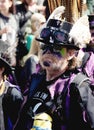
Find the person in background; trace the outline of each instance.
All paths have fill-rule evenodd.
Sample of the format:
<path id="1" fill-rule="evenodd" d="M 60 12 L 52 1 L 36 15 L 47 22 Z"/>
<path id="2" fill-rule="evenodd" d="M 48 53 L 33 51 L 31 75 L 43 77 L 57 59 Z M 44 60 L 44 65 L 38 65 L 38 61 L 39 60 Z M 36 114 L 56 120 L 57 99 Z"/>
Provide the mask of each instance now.
<path id="1" fill-rule="evenodd" d="M 88 15 L 94 14 L 94 0 L 86 0 L 88 12 Z"/>
<path id="2" fill-rule="evenodd" d="M 23 102 L 23 96 L 22 94 L 19 86 L 11 84 L 11 83 L 8 78 L 11 73 L 12 75 L 12 68 L 10 64 L 10 53 L 9 49 L 10 49 L 9 45 L 5 42 L 1 40 L 0 41 L 0 130 L 13 130 L 14 125 L 15 125 L 18 118 L 22 102 Z"/>
<path id="3" fill-rule="evenodd" d="M 31 27 L 32 33 L 26 35 L 26 39 L 27 43 L 26 42 L 26 47 L 28 50 L 28 54 L 23 57 L 21 61 L 21 64 L 22 70 L 20 74 L 20 76 L 21 76 L 19 80 L 20 82 L 20 86 L 25 89 L 23 86 L 25 86 L 25 85 L 27 82 L 32 73 L 36 72 L 36 66 L 39 62 L 38 55 L 33 53 L 31 53 L 31 48 L 33 48 L 33 47 L 37 49 L 36 43 L 34 41 L 36 34 L 41 27 L 46 21 L 46 20 L 43 14 L 39 13 L 34 13 L 31 18 Z M 22 80 L 23 79 L 25 80 Z"/>
<path id="4" fill-rule="evenodd" d="M 38 13 L 36 13 L 32 15 L 31 25 L 33 33 L 32 31 L 33 34 L 34 32 L 34 37 L 32 42 L 31 47 L 28 54 L 27 55 L 23 57 L 22 63 L 23 67 L 21 75 L 21 79 L 25 79 L 20 81 L 22 81 L 22 82 L 21 86 L 25 86 L 25 88 L 23 87 L 25 89 L 27 88 L 25 84 L 27 84 L 29 77 L 30 79 L 31 74 L 36 73 L 42 69 L 39 63 L 40 52 L 41 52 L 39 41 L 36 41 L 36 37 L 38 37 L 39 33 L 44 26 L 46 26 L 47 23 L 45 18 L 44 15 L 40 14 L 39 16 Z M 59 12 L 59 14 L 63 13 L 65 8 L 63 6 L 59 6 L 61 7 L 56 8 L 50 16 L 49 19 L 51 19 L 55 16 L 56 17 Z M 36 25 L 37 23 L 37 27 Z M 59 15 L 58 16 L 59 18 Z"/>
<path id="5" fill-rule="evenodd" d="M 48 19 L 46 22 L 46 19 L 44 16 L 45 15 L 40 15 L 37 17 L 38 14 L 37 13 L 33 15 L 31 22 L 32 23 L 31 26 L 33 33 L 34 31 L 35 36 L 32 42 L 32 45 L 30 49 L 28 55 L 27 53 L 26 57 L 23 57 L 23 61 L 24 60 L 30 56 L 31 54 L 39 56 L 40 50 L 40 46 L 39 41 L 36 41 L 36 37 L 38 37 L 39 33 L 43 27 L 47 24 L 47 21 L 50 21 L 48 20 L 50 19 L 54 19 L 52 18 L 57 17 L 58 19 L 62 19 L 60 18 L 61 14 L 63 14 L 65 10 L 65 7 L 64 6 L 60 6 L 56 8 L 53 12 Z M 38 21 L 35 22 L 36 19 L 37 21 L 36 16 L 39 20 L 39 23 L 37 28 L 35 27 L 37 26 L 35 26 Z M 33 25 L 34 22 L 34 27 Z"/>
<path id="6" fill-rule="evenodd" d="M 17 35 L 19 26 L 14 15 L 14 4 L 12 3 L 15 3 L 11 0 L 0 0 L 0 39 L 4 40 L 2 41 L 7 41 L 8 43 L 11 47 L 12 51 L 13 51 L 12 56 L 13 57 L 11 62 L 12 66 L 15 66 L 16 64 L 16 57 L 15 59 L 16 55 L 15 57 L 17 42 Z"/>
<path id="7" fill-rule="evenodd" d="M 38 7 L 40 6 L 37 6 L 36 0 L 21 0 L 23 1 L 19 4 L 16 4 L 16 19 L 18 20 L 19 26 L 18 38 L 18 42 L 16 54 L 16 60 L 17 64 L 16 67 L 16 71 L 15 71 L 18 82 L 19 82 L 19 76 L 22 68 L 20 64 L 22 63 L 20 63 L 23 57 L 24 56 L 28 53 L 28 49 L 26 47 L 26 42 L 27 42 L 25 38 L 25 36 L 27 32 L 26 33 L 26 29 L 28 26 L 28 22 L 31 18 L 33 13 L 37 12 L 39 8 Z"/>
<path id="8" fill-rule="evenodd" d="M 87 75 L 88 75 L 88 76 L 90 80 L 92 85 L 94 85 L 94 59 L 93 61 L 94 57 L 94 36 L 93 38 L 94 25 L 93 20 L 94 22 L 94 16 L 92 15 L 86 15 L 82 17 L 74 24 L 74 25 L 70 32 L 70 37 L 71 37 L 70 39 L 74 42 L 76 43 L 74 44 L 78 44 L 80 49 L 78 55 L 77 53 L 77 58 L 79 62 L 78 63 L 78 68 Z"/>
<path id="9" fill-rule="evenodd" d="M 36 0 L 22 0 L 22 3 L 21 4 L 17 4 L 16 7 L 16 14 L 19 21 L 19 26 L 21 30 L 22 28 L 23 26 L 24 28 L 25 23 L 30 19 L 33 13 L 38 12 L 39 8 L 39 6 L 37 4 Z"/>
<path id="10" fill-rule="evenodd" d="M 31 23 L 30 26 L 31 30 L 31 34 L 27 34 L 26 36 L 27 44 L 26 44 L 28 51 L 29 51 L 31 47 L 32 41 L 33 40 L 32 37 L 33 37 L 37 34 L 36 33 L 40 28 L 46 21 L 45 16 L 43 14 L 39 13 L 34 13 L 31 17 L 31 21 L 30 19 Z M 32 39 L 31 41 L 30 38 L 31 38 Z"/>
<path id="11" fill-rule="evenodd" d="M 90 44 L 93 48 L 94 40 L 94 14 L 90 14 L 92 15 L 88 15 L 89 25 L 91 35 L 91 39 Z"/>

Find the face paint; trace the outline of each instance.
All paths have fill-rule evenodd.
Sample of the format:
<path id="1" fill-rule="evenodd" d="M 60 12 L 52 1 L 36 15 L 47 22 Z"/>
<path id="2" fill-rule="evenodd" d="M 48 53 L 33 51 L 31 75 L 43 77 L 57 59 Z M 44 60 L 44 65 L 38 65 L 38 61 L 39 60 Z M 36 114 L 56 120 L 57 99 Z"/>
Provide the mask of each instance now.
<path id="1" fill-rule="evenodd" d="M 60 50 L 60 54 L 63 56 L 67 55 L 66 54 L 66 50 L 67 49 L 63 48 Z"/>
<path id="2" fill-rule="evenodd" d="M 42 45 L 41 48 L 43 50 L 43 54 L 44 54 L 48 51 L 50 51 L 53 55 L 57 55 L 59 57 L 64 57 L 65 56 L 67 52 L 66 53 L 66 48 L 58 47 L 45 45 Z"/>

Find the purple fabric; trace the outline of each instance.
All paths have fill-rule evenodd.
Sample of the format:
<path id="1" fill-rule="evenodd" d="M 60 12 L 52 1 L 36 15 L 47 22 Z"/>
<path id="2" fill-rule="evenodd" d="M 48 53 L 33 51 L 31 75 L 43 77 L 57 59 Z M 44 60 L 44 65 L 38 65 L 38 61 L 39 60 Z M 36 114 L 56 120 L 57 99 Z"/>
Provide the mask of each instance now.
<path id="1" fill-rule="evenodd" d="M 94 53 L 92 51 L 89 59 L 90 60 L 88 60 L 84 69 L 86 73 L 89 77 L 92 84 L 94 85 Z"/>
<path id="2" fill-rule="evenodd" d="M 36 72 L 34 73 L 37 73 L 41 71 L 41 66 L 38 62 L 38 64 L 36 64 Z"/>
<path id="3" fill-rule="evenodd" d="M 59 93 L 62 92 L 62 91 L 64 87 L 64 83 L 69 79 L 63 79 L 59 78 L 56 82 L 49 87 L 49 89 L 52 99 L 54 97 L 55 93 Z"/>
<path id="4" fill-rule="evenodd" d="M 65 82 L 67 82 L 69 79 L 68 87 L 69 89 L 70 84 L 73 80 L 75 76 L 75 74 L 73 74 L 69 77 L 64 79 L 60 78 L 53 84 L 51 85 L 53 86 L 49 88 L 50 93 L 52 98 L 53 98 L 54 94 L 57 93 L 62 92 L 63 88 L 64 90 Z M 68 94 L 69 96 L 69 93 Z"/>
<path id="5" fill-rule="evenodd" d="M 51 86 L 49 88 L 50 93 L 52 98 L 54 98 L 54 94 L 58 93 L 63 91 L 65 83 L 66 82 L 68 81 L 68 87 L 67 85 L 68 89 L 68 92 L 66 98 L 66 112 L 67 118 L 69 116 L 69 112 L 70 100 L 70 93 L 69 95 L 70 88 L 69 88 L 71 83 L 76 75 L 74 74 L 73 74 L 69 77 L 64 79 L 60 78 Z M 64 125 L 62 125 L 61 128 L 61 130 L 66 130 L 66 126 Z"/>
<path id="6" fill-rule="evenodd" d="M 93 21 L 89 22 L 89 23 L 94 25 L 94 21 Z"/>

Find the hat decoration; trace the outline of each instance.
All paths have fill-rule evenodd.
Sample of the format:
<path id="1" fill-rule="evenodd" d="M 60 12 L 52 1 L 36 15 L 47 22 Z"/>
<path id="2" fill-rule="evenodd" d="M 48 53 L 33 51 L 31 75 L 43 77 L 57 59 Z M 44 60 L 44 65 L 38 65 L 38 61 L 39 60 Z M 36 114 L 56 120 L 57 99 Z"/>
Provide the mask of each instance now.
<path id="1" fill-rule="evenodd" d="M 77 20 L 77 23 L 76 21 L 72 28 L 69 34 L 70 36 L 69 42 L 70 40 L 70 42 L 74 42 L 74 44 L 79 46 L 79 48 L 83 48 L 87 46 L 87 44 L 89 44 L 91 37 L 90 28 L 89 30 L 89 25 L 88 16 L 85 15 L 81 17 Z"/>
<path id="2" fill-rule="evenodd" d="M 37 41 L 42 42 L 46 44 L 48 44 L 52 46 L 65 46 L 69 48 L 73 48 L 78 50 L 79 49 L 75 44 L 71 43 L 69 43 L 69 33 L 73 25 L 72 23 L 68 22 L 63 19 L 64 20 L 57 19 L 53 19 L 55 18 L 49 17 L 52 18 L 47 21 L 45 26 L 41 29 L 40 36 L 37 38 L 36 39 Z M 60 11 L 55 11 L 58 12 Z"/>

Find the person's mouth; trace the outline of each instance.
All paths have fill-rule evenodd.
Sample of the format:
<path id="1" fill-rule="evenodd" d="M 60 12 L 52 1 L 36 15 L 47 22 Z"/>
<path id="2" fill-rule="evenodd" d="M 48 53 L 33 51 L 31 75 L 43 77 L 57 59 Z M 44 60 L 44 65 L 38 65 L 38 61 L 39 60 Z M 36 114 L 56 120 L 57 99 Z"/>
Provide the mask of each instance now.
<path id="1" fill-rule="evenodd" d="M 45 62 L 44 60 L 43 65 L 49 67 L 51 63 L 52 62 L 46 61 Z"/>

